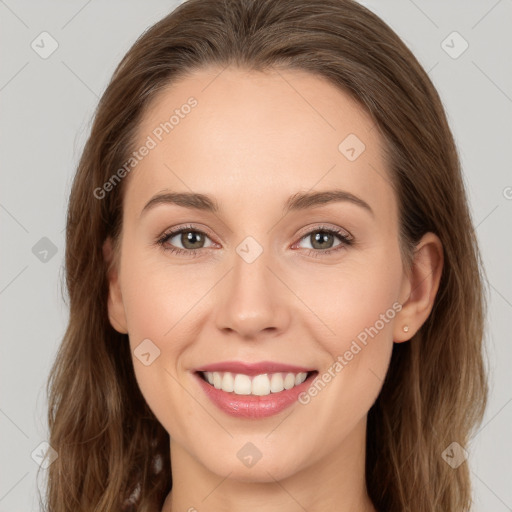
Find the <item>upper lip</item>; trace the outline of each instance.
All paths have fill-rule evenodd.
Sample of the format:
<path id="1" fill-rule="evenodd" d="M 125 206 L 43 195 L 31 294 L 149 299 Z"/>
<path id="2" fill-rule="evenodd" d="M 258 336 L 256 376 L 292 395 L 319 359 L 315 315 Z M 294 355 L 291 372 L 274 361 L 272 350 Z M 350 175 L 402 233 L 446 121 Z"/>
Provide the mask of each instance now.
<path id="1" fill-rule="evenodd" d="M 276 362 L 264 361 L 255 363 L 232 361 L 225 361 L 223 362 L 213 363 L 196 368 L 196 372 L 231 372 L 237 374 L 243 374 L 253 376 L 268 373 L 287 372 L 294 373 L 298 373 L 315 371 L 314 369 L 293 365 Z"/>

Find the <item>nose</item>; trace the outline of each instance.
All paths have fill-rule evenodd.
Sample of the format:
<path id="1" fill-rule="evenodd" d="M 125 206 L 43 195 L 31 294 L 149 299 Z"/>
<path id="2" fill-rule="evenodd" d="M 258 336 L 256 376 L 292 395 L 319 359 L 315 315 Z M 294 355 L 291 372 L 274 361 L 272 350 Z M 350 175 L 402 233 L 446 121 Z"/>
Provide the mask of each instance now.
<path id="1" fill-rule="evenodd" d="M 251 262 L 238 254 L 234 257 L 234 263 L 232 269 L 224 279 L 218 293 L 216 304 L 217 309 L 216 316 L 217 328 L 225 332 L 236 333 L 245 340 L 277 336 L 287 329 L 291 317 L 288 302 L 293 295 L 286 286 L 284 277 L 277 271 L 271 268 L 271 256 L 264 250 L 255 260 Z"/>

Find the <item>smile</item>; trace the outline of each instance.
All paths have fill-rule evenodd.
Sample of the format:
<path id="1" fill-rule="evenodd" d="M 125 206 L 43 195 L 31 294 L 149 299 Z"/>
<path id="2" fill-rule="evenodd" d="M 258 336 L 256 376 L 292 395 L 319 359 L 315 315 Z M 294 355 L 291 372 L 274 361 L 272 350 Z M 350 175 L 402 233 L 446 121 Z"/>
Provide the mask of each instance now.
<path id="1" fill-rule="evenodd" d="M 239 418 L 258 419 L 276 415 L 296 403 L 301 393 L 305 393 L 319 372 L 315 370 L 306 372 L 276 372 L 269 374 L 262 374 L 250 375 L 238 373 L 218 371 L 195 371 L 193 374 L 206 396 L 218 409 L 231 416 Z"/>

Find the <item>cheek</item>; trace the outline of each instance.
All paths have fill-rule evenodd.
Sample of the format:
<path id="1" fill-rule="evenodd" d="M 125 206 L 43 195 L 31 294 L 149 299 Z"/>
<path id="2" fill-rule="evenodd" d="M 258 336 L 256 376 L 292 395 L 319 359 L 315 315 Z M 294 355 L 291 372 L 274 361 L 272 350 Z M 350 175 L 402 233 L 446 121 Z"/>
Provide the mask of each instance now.
<path id="1" fill-rule="evenodd" d="M 147 404 L 162 426 L 177 439 L 182 440 L 186 435 L 187 418 L 192 415 L 190 396 L 186 390 L 188 382 L 182 380 L 183 375 L 180 366 L 181 356 L 187 347 L 187 336 L 183 331 L 187 309 L 175 296 L 175 291 L 170 291 L 162 280 L 148 278 L 140 281 L 126 296 L 129 338 L 135 375 L 138 386 Z"/>
<path id="2" fill-rule="evenodd" d="M 348 426 L 342 424 L 349 418 L 355 422 L 367 412 L 379 394 L 388 368 L 393 346 L 393 328 L 402 305 L 398 301 L 402 273 L 401 260 L 397 249 L 396 254 L 391 250 L 377 252 L 361 261 L 354 262 L 322 279 L 325 286 L 310 289 L 308 304 L 321 320 L 323 324 L 316 338 L 330 357 L 318 378 L 318 394 L 323 398 L 304 397 L 304 401 L 315 400 L 315 417 L 325 415 L 327 411 L 334 411 L 332 421 L 339 421 L 339 428 L 344 430 Z"/>
<path id="3" fill-rule="evenodd" d="M 138 250 L 135 243 L 129 250 L 128 237 L 125 237 L 126 247 L 122 268 L 122 294 L 136 379 L 141 392 L 150 408 L 163 426 L 178 440 L 187 436 L 187 418 L 193 415 L 198 406 L 190 395 L 189 366 L 184 362 L 185 356 L 194 346 L 194 341 L 200 338 L 204 326 L 205 310 L 211 304 L 209 294 L 213 283 L 219 279 L 207 265 L 197 265 L 193 270 L 190 263 L 172 263 L 163 256 Z M 150 353 L 151 364 L 147 366 L 137 358 L 142 353 Z M 159 354 L 153 360 L 153 354 Z"/>
<path id="4" fill-rule="evenodd" d="M 398 247 L 386 247 L 382 245 L 374 250 L 352 255 L 338 265 L 314 269 L 301 269 L 296 274 L 296 278 L 291 286 L 299 297 L 304 297 L 308 308 L 312 315 L 310 325 L 319 324 L 318 333 L 322 333 L 322 342 L 331 356 L 335 357 L 349 349 L 352 341 L 357 340 L 363 344 L 371 339 L 375 339 L 391 341 L 394 321 L 402 306 L 398 303 L 402 274 L 402 266 Z M 307 280 L 302 279 L 304 275 L 308 276 Z"/>
<path id="5" fill-rule="evenodd" d="M 166 350 L 179 351 L 179 340 L 184 337 L 175 335 L 193 319 L 193 309 L 202 296 L 206 294 L 209 288 L 208 276 L 200 276 L 185 265 L 173 265 L 167 262 L 163 256 L 157 259 L 152 255 L 147 256 L 134 254 L 124 262 L 123 291 L 123 300 L 129 333 L 135 342 L 146 338 L 153 339 Z"/>

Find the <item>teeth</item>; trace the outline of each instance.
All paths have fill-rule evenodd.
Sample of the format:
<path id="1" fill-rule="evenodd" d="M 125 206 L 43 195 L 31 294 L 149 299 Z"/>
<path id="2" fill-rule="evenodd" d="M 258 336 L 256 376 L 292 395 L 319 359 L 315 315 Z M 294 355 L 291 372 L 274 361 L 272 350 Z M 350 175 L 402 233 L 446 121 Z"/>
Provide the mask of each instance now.
<path id="1" fill-rule="evenodd" d="M 272 393 L 276 393 L 284 390 L 283 378 L 281 374 L 273 374 L 270 380 L 270 390 Z"/>
<path id="2" fill-rule="evenodd" d="M 229 392 L 233 392 L 234 390 L 234 379 L 232 374 L 228 372 L 227 371 L 222 379 L 222 383 L 221 388 L 225 391 Z"/>
<path id="3" fill-rule="evenodd" d="M 234 374 L 230 372 L 202 372 L 208 382 L 217 389 L 221 389 L 226 392 L 232 392 L 238 395 L 250 395 L 263 396 L 279 392 L 290 389 L 301 384 L 306 380 L 307 372 L 297 373 L 283 373 L 263 374 L 252 377 L 244 374 Z"/>
<path id="4" fill-rule="evenodd" d="M 249 376 L 241 374 L 236 374 L 234 380 L 234 393 L 240 395 L 247 395 L 251 394 L 252 387 L 251 384 L 251 380 Z"/>
<path id="5" fill-rule="evenodd" d="M 270 394 L 271 390 L 270 385 L 270 381 L 268 375 L 262 374 L 264 375 L 259 375 L 254 377 L 252 381 L 252 395 L 264 396 Z"/>

